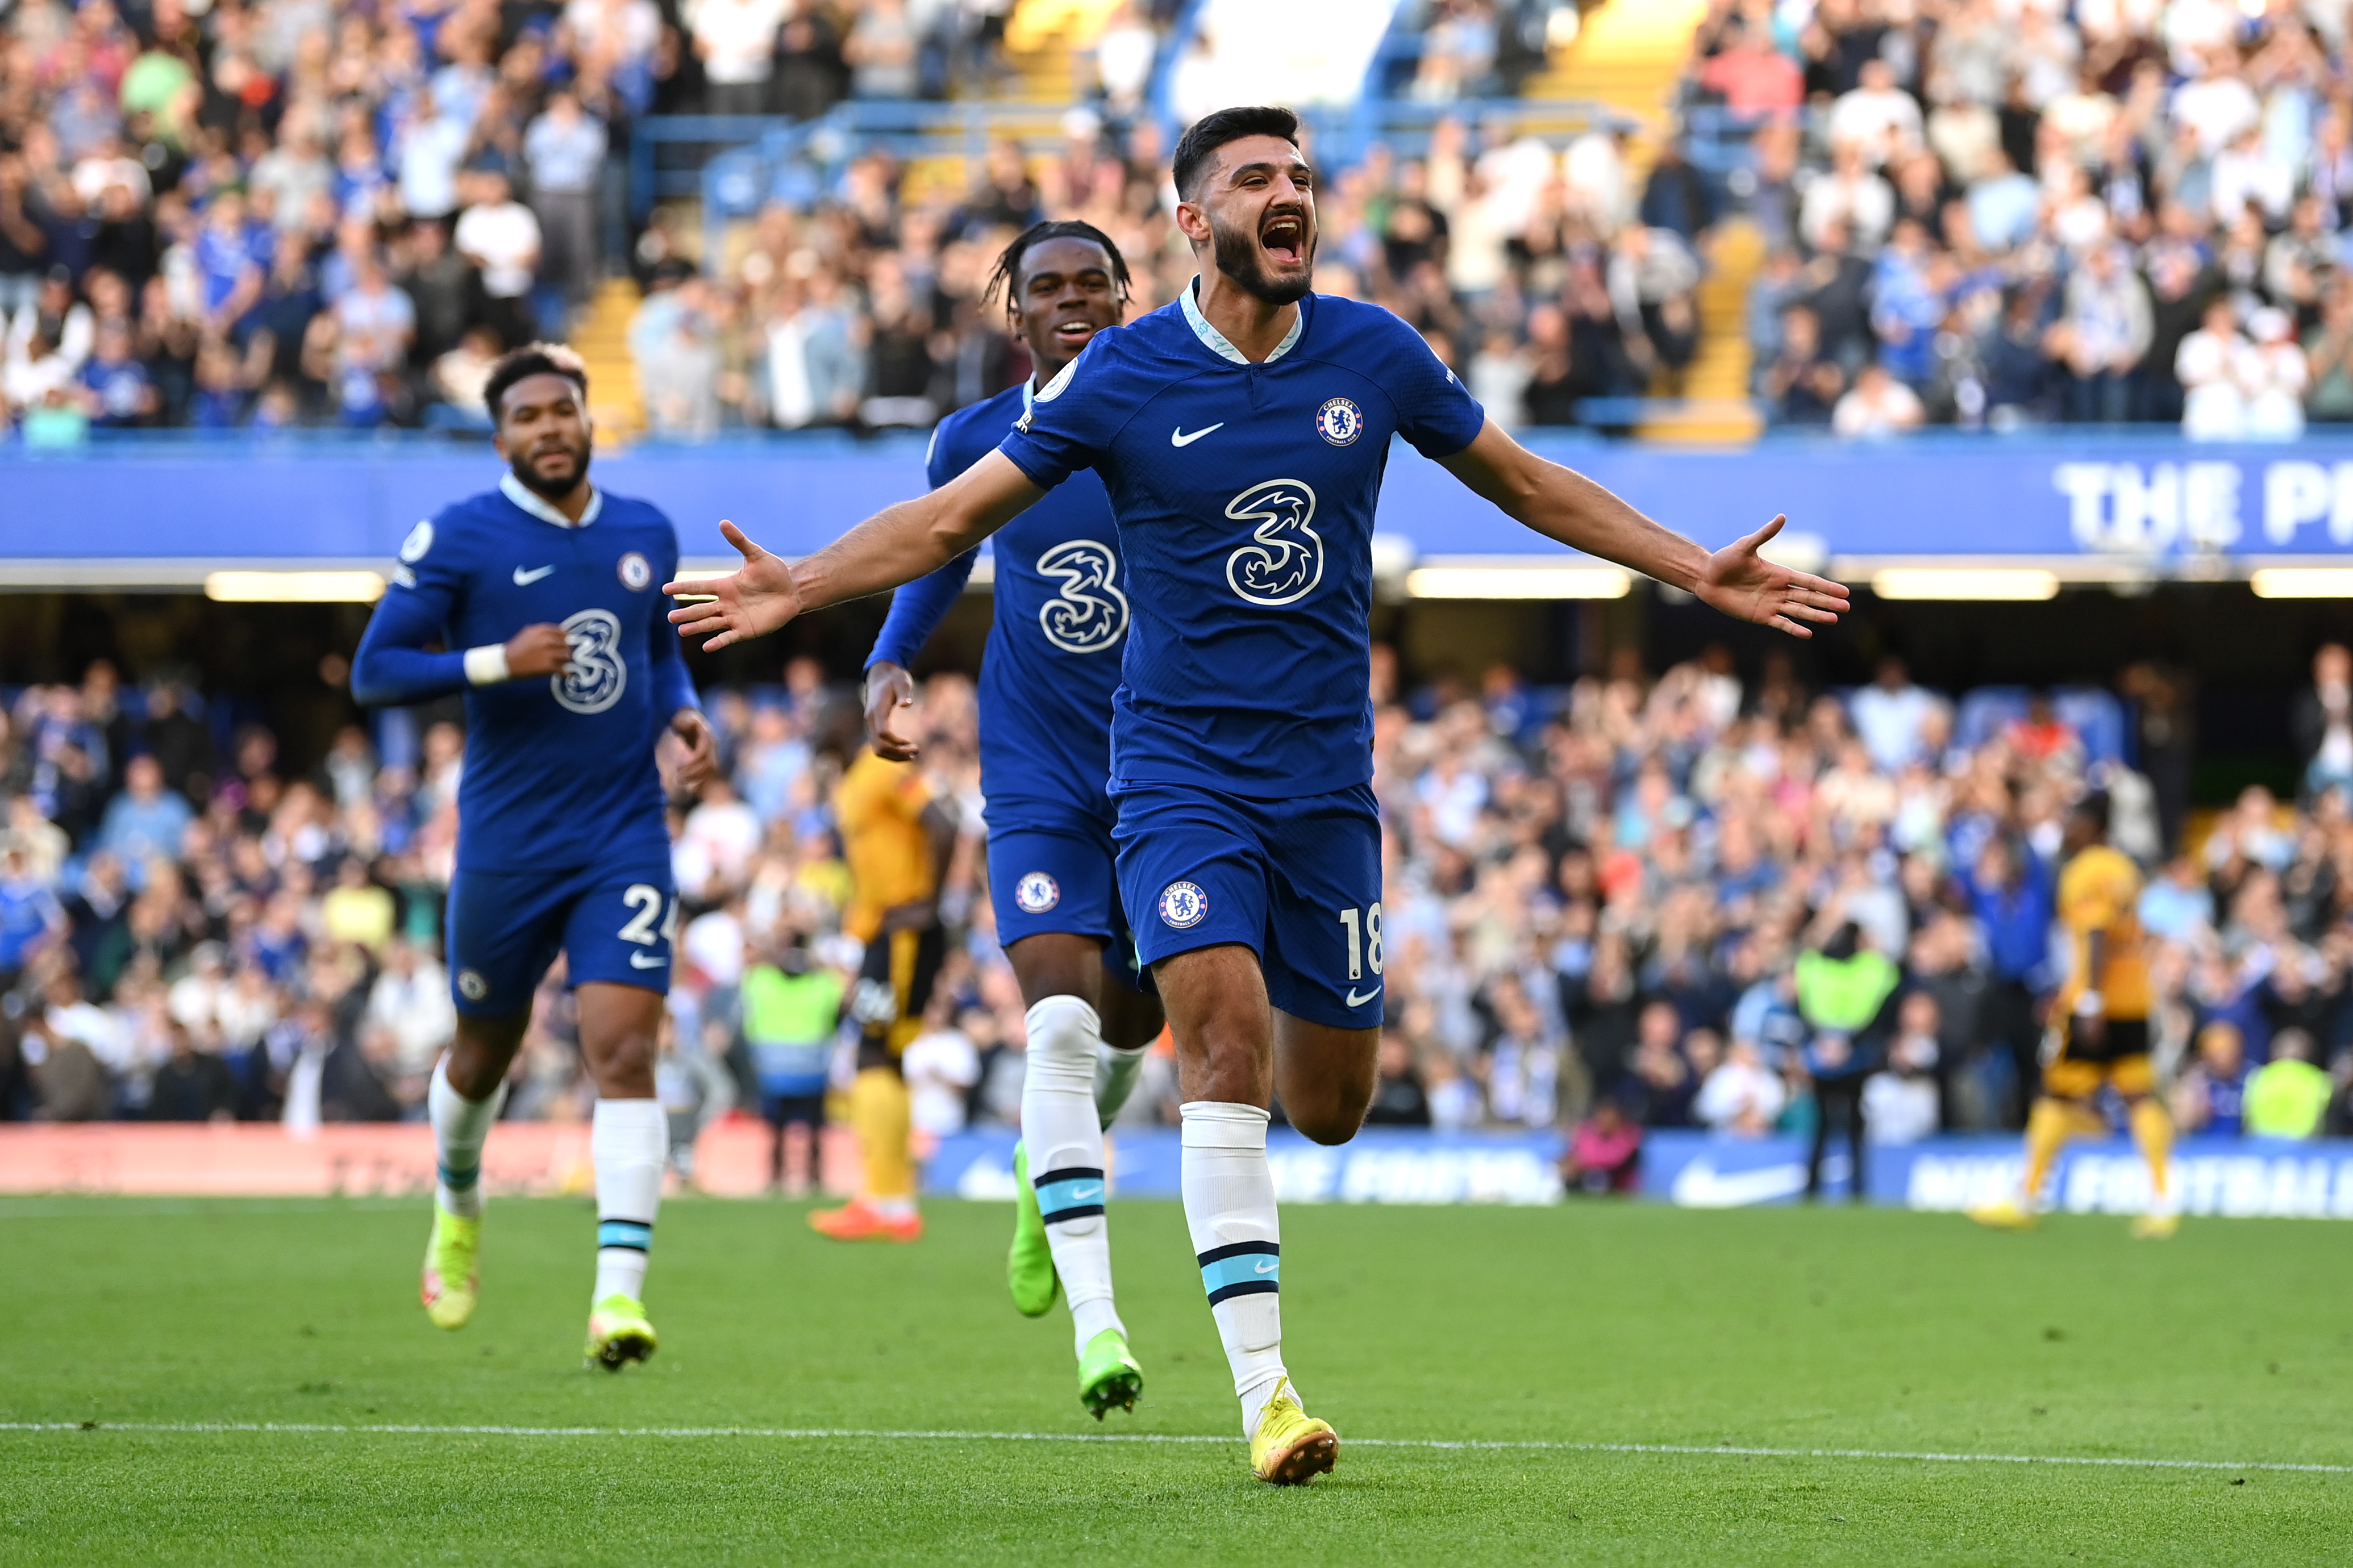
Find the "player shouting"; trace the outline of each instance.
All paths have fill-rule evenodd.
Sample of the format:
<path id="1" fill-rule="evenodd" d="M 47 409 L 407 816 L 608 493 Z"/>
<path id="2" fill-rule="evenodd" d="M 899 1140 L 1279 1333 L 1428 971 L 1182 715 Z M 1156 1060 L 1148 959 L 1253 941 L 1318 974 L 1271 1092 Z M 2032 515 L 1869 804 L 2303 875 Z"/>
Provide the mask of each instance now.
<path id="1" fill-rule="evenodd" d="M 1162 1026 L 1158 1005 L 1143 993 L 1114 873 L 1114 807 L 1107 792 L 1111 706 L 1130 614 L 1109 496 L 1094 473 L 1078 473 L 994 536 L 994 618 L 979 680 L 980 744 L 990 894 L 999 933 L 1029 1007 L 1016 1232 L 1008 1277 L 1018 1309 L 1032 1317 L 1050 1310 L 1059 1279 L 1073 1316 L 1082 1403 L 1099 1418 L 1113 1405 L 1132 1408 L 1143 1384 L 1113 1302 L 1106 1221 L 1103 1127 L 1127 1096 L 1143 1053 Z M 1011 321 L 1029 347 L 1035 368 L 1031 380 L 949 416 L 935 430 L 927 464 L 933 484 L 944 485 L 995 450 L 1055 376 L 1100 332 L 1121 320 L 1129 289 L 1129 269 L 1113 242 L 1090 224 L 1067 220 L 1033 225 L 1001 254 L 986 297 L 1003 288 Z M 908 667 L 963 589 L 976 559 L 971 550 L 898 593 L 867 665 L 867 717 L 877 753 L 911 761 L 917 749 L 893 724 L 913 698 Z"/>
<path id="2" fill-rule="evenodd" d="M 475 1310 L 481 1215 L 480 1158 L 539 982 L 560 950 L 577 990 L 580 1046 L 597 1090 L 591 1139 L 600 1224 L 586 1356 L 609 1369 L 651 1355 L 657 1342 L 641 1298 L 669 1142 L 653 1072 L 678 915 L 655 745 L 666 727 L 686 744 L 679 782 L 697 789 L 713 768 L 714 748 L 675 640 L 663 633 L 658 584 L 677 571 L 675 529 L 652 505 L 602 493 L 587 480 L 591 442 L 584 370 L 569 352 L 534 344 L 501 358 L 485 386 L 498 450 L 511 467 L 496 489 L 457 503 L 413 530 L 353 663 L 353 693 L 363 704 L 411 703 L 464 690 L 469 722 L 447 947 L 459 1025 L 428 1090 L 439 1173 L 421 1295 L 429 1319 L 446 1330 L 464 1326 Z"/>
<path id="3" fill-rule="evenodd" d="M 1724 612 L 1803 637 L 1847 607 L 1841 584 L 1777 566 L 1757 553 L 1782 519 L 1712 554 L 1579 475 L 1527 453 L 1490 420 L 1412 329 L 1381 308 L 1309 291 L 1317 234 L 1313 179 L 1289 110 L 1238 107 L 1204 117 L 1181 138 L 1173 161 L 1180 226 L 1206 267 L 1176 304 L 1103 333 L 1046 388 L 1003 446 L 937 491 L 888 509 L 790 567 L 728 527 L 745 564 L 729 578 L 679 587 L 716 596 L 670 613 L 686 635 L 710 634 L 712 647 L 776 629 L 802 610 L 881 591 L 952 559 L 1083 468 L 1104 478 L 1130 573 L 1131 629 L 1114 709 L 1112 750 L 1120 887 L 1175 1032 L 1183 1094 L 1181 1193 L 1201 1274 L 1232 1368 L 1255 1475 L 1296 1483 L 1332 1468 L 1338 1438 L 1292 1391 L 1281 1349 L 1279 1226 L 1265 1142 L 1271 1090 L 1310 1139 L 1338 1144 L 1356 1133 L 1373 1089 L 1383 969 L 1378 817 L 1370 780 L 1369 630 L 1371 529 L 1391 437 L 1398 434 L 1533 531 L 1692 592 Z"/>

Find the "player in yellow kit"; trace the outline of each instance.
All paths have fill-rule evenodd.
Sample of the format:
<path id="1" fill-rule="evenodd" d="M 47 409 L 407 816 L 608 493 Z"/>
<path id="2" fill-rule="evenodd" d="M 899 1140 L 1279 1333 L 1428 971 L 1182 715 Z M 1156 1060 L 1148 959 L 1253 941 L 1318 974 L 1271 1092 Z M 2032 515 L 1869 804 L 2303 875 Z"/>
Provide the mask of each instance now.
<path id="1" fill-rule="evenodd" d="M 1971 1218 L 1987 1225 L 2019 1229 L 2034 1223 L 2036 1200 L 2062 1148 L 2074 1132 L 2104 1133 L 2107 1124 L 2097 1102 L 2102 1086 L 2113 1087 L 2126 1105 L 2131 1134 L 2150 1167 L 2152 1204 L 2132 1226 L 2135 1237 L 2155 1239 L 2171 1236 L 2179 1226 L 2168 1185 L 2172 1122 L 2157 1091 L 2150 1057 L 2151 989 L 2145 938 L 2137 915 L 2142 879 L 2132 860 L 2105 842 L 2109 805 L 2104 794 L 2086 796 L 2068 819 L 2063 847 L 2067 856 L 2058 887 L 2058 911 L 2070 934 L 2070 975 L 2054 999 L 2046 1064 L 2026 1128 L 2027 1168 L 2019 1197 L 1971 1211 Z"/>
<path id="2" fill-rule="evenodd" d="M 836 792 L 835 810 L 853 888 L 843 927 L 867 945 L 850 1010 L 862 1029 L 849 1107 L 864 1167 L 860 1194 L 841 1208 L 811 1213 L 810 1225 L 835 1239 L 913 1241 L 922 1234 L 909 1142 L 911 1105 L 899 1058 L 917 1033 L 945 952 L 936 899 L 955 839 L 954 823 L 917 765 L 886 760 L 867 750 L 849 766 Z"/>

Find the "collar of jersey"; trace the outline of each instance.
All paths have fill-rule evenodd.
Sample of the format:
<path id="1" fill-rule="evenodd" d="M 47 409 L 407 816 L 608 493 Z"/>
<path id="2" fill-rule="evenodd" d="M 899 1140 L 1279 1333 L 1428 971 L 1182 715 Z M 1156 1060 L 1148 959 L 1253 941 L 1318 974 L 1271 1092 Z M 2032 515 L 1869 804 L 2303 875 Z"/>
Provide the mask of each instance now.
<path id="1" fill-rule="evenodd" d="M 588 502 L 576 524 L 543 498 L 529 489 L 510 472 L 501 477 L 499 489 L 519 509 L 541 520 L 562 528 L 585 527 L 596 521 L 601 511 L 603 495 L 592 483 Z"/>
<path id="2" fill-rule="evenodd" d="M 1224 334 L 1207 321 L 1196 300 L 1201 279 L 1197 275 L 1189 286 L 1180 291 L 1180 300 L 1187 321 L 1204 345 L 1221 357 L 1234 363 L 1247 365 L 1252 363 Z M 1303 330 L 1305 311 L 1303 304 L 1295 315 L 1293 326 L 1263 363 L 1270 364 L 1280 359 L 1295 345 Z"/>

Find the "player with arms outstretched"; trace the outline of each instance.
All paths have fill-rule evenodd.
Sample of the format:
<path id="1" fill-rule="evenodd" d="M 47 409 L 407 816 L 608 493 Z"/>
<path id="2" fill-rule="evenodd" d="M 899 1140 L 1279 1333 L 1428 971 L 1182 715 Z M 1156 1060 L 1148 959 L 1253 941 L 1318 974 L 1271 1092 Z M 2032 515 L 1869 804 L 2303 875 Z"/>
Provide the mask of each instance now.
<path id="1" fill-rule="evenodd" d="M 641 1300 L 669 1144 L 653 1072 L 678 916 L 656 743 L 667 730 L 684 744 L 678 782 L 697 789 L 713 768 L 715 751 L 675 639 L 665 634 L 659 584 L 678 568 L 675 529 L 652 505 L 600 492 L 587 479 L 591 447 L 585 371 L 567 351 L 533 344 L 499 361 L 485 388 L 498 450 L 511 467 L 496 489 L 457 503 L 413 530 L 353 660 L 353 693 L 364 705 L 406 704 L 464 691 L 469 723 L 447 941 L 458 1032 L 431 1080 L 428 1101 L 439 1174 L 421 1294 L 429 1319 L 443 1329 L 461 1328 L 475 1311 L 481 1218 L 480 1159 L 540 981 L 560 950 L 577 992 L 580 1047 L 598 1091 L 590 1141 L 598 1203 L 597 1265 L 585 1354 L 609 1370 L 652 1354 L 657 1341 Z"/>
<path id="2" fill-rule="evenodd" d="M 1400 435 L 1508 514 L 1541 534 L 1649 574 L 1736 616 L 1803 636 L 1846 607 L 1844 588 L 1761 557 L 1781 519 L 1712 555 L 1576 473 L 1527 453 L 1492 422 L 1414 331 L 1382 308 L 1310 292 L 1316 234 L 1314 181 L 1291 110 L 1247 107 L 1206 115 L 1184 134 L 1173 157 L 1179 224 L 1205 268 L 1176 303 L 1096 336 L 1000 447 L 948 486 L 887 510 L 790 567 L 727 528 L 746 562 L 733 576 L 680 588 L 716 595 L 671 613 L 683 632 L 723 644 L 776 629 L 802 610 L 884 590 L 955 557 L 1084 468 L 1103 477 L 1121 533 L 1134 616 L 1112 725 L 1120 889 L 1171 1021 L 1184 1096 L 1180 1186 L 1197 1258 L 1231 1366 L 1254 1474 L 1271 1483 L 1304 1482 L 1335 1463 L 1337 1435 L 1302 1408 L 1281 1354 L 1279 1223 L 1265 1142 L 1271 1093 L 1278 1089 L 1293 1126 L 1318 1142 L 1343 1143 L 1358 1129 L 1373 1091 L 1382 986 L 1380 826 L 1373 795 L 1369 674 L 1372 525 L 1392 435 Z"/>
<path id="3" fill-rule="evenodd" d="M 1145 993 L 1115 879 L 1114 806 L 1108 794 L 1110 717 L 1130 613 L 1109 497 L 1094 473 L 1080 472 L 994 535 L 993 617 L 978 691 L 989 888 L 998 931 L 1028 1005 L 1016 1232 L 1007 1268 L 1016 1307 L 1031 1317 L 1050 1310 L 1059 1279 L 1073 1317 L 1082 1403 L 1099 1418 L 1113 1405 L 1132 1408 L 1143 1384 L 1113 1302 L 1105 1210 L 1104 1127 L 1124 1099 L 1162 1019 L 1157 1003 Z M 927 466 L 934 486 L 944 485 L 997 449 L 1046 385 L 1101 331 L 1119 322 L 1129 289 L 1129 269 L 1110 238 L 1083 221 L 1033 225 L 1002 252 L 985 298 L 1003 288 L 1012 324 L 1030 348 L 1035 373 L 1024 384 L 949 416 L 934 432 Z M 894 724 L 913 696 L 908 668 L 966 584 L 977 556 L 973 550 L 898 592 L 867 665 L 867 716 L 875 751 L 887 759 L 912 760 L 917 748 Z"/>
<path id="4" fill-rule="evenodd" d="M 2176 1234 L 2179 1220 L 2168 1186 L 2173 1123 L 2158 1090 L 2152 1062 L 2149 1017 L 2153 995 L 2145 934 L 2137 917 L 2142 880 L 2134 861 L 2106 842 L 2110 803 L 2105 794 L 2092 794 L 2077 805 L 2065 824 L 2056 908 L 2070 944 L 2070 972 L 2053 1001 L 2048 1058 L 2027 1118 L 2025 1173 L 2018 1196 L 1970 1210 L 1970 1217 L 1989 1227 L 2021 1229 L 2034 1225 L 2042 1190 L 2063 1146 L 2074 1133 L 2105 1134 L 2108 1123 L 2099 1103 L 2103 1085 L 2113 1089 L 2126 1108 L 2127 1126 L 2149 1169 L 2152 1202 L 2131 1227 L 2137 1239 L 2165 1239 Z"/>

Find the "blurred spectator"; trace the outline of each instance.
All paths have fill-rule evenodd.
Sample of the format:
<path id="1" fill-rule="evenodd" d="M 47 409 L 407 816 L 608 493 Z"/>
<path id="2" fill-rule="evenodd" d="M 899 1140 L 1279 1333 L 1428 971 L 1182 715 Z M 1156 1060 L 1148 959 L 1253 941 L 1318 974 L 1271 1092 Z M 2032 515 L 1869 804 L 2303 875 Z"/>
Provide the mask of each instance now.
<path id="1" fill-rule="evenodd" d="M 841 56 L 850 68 L 850 91 L 860 99 L 913 99 L 918 94 L 917 56 L 919 32 L 905 0 L 869 0 L 858 9 L 857 18 L 841 47 Z"/>
<path id="2" fill-rule="evenodd" d="M 452 233 L 451 245 L 480 274 L 487 321 L 507 345 L 522 344 L 536 338 L 537 329 L 529 297 L 541 262 L 543 237 L 539 223 L 530 208 L 513 199 L 508 175 L 501 167 L 484 166 L 460 177 L 460 193 L 465 205 Z"/>
<path id="3" fill-rule="evenodd" d="M 786 16 L 796 8 L 785 0 L 697 0 L 682 8 L 708 89 L 705 109 L 710 114 L 753 115 L 765 113 L 779 31 Z"/>
<path id="4" fill-rule="evenodd" d="M 2236 310 L 2227 297 L 2218 297 L 2207 305 L 2200 328 L 2182 338 L 2174 368 L 2186 395 L 2180 427 L 2190 439 L 2228 440 L 2242 438 L 2247 432 L 2250 400 L 2254 390 L 2267 380 L 2253 344 L 2239 332 Z"/>
<path id="5" fill-rule="evenodd" d="M 1430 1127 L 1432 1121 L 1430 1101 L 1409 1043 L 1394 1030 L 1382 1033 L 1377 1058 L 1377 1076 L 1372 1100 L 1364 1121 L 1369 1126 Z"/>
<path id="6" fill-rule="evenodd" d="M 1843 1130 L 1849 1148 L 1849 1191 L 1852 1201 L 1862 1201 L 1865 1189 L 1864 1085 L 1883 1059 L 1894 1021 L 1901 974 L 1894 962 L 1865 945 L 1862 927 L 1849 920 L 1832 931 L 1820 947 L 1799 953 L 1795 968 L 1798 1010 L 1809 1031 L 1801 1059 L 1815 1097 L 1815 1127 L 1805 1192 L 1810 1199 L 1822 1192 L 1824 1154 L 1834 1125 Z"/>
<path id="7" fill-rule="evenodd" d="M 1856 731 L 1873 763 L 1884 773 L 1897 773 L 1916 761 L 1938 761 L 1924 755 L 1924 742 L 1931 718 L 1945 712 L 1941 699 L 1911 682 L 1903 660 L 1889 655 L 1879 659 L 1873 684 L 1859 689 L 1848 701 L 1849 712 Z"/>
<path id="8" fill-rule="evenodd" d="M 599 194 L 607 146 L 606 126 L 585 111 L 575 92 L 558 90 L 549 94 L 543 112 L 529 125 L 522 146 L 531 178 L 532 204 L 545 250 L 541 276 L 570 305 L 582 301 L 599 271 Z M 706 0 L 702 15 L 723 8 L 738 10 L 775 5 L 775 0 Z M 765 84 L 765 53 L 764 45 L 762 79 L 754 87 Z"/>
<path id="9" fill-rule="evenodd" d="M 1630 1119 L 1615 1098 L 1605 1097 L 1597 1102 L 1589 1118 L 1576 1126 L 1561 1167 L 1565 1185 L 1571 1194 L 1600 1195 L 1630 1194 L 1639 1189 L 1642 1129 Z"/>
<path id="10" fill-rule="evenodd" d="M 2207 1024 L 2197 1035 L 2194 1061 L 2178 1080 L 2170 1100 L 2176 1124 L 2185 1132 L 2234 1137 L 2242 1133 L 2248 1075 L 2240 1031 L 2228 1022 L 2217 1021 Z"/>
<path id="11" fill-rule="evenodd" d="M 232 1120 L 237 1099 L 237 1087 L 229 1066 L 217 1056 L 198 1050 L 187 1028 L 175 1019 L 166 1025 L 170 1046 L 168 1058 L 157 1068 L 149 1105 L 149 1119 L 159 1121 L 203 1121 Z"/>
<path id="12" fill-rule="evenodd" d="M 1895 1035 L 1887 1047 L 1885 1068 L 1868 1076 L 1862 1089 L 1862 1116 L 1872 1144 L 1889 1146 L 1910 1144 L 1935 1134 L 1942 1124 L 1943 1114 L 1936 1070 L 1940 1055 L 1938 1037 L 1940 1021 L 1934 995 L 1917 989 L 1905 994 L 1899 1006 Z"/>
<path id="13" fill-rule="evenodd" d="M 1830 423 L 1837 435 L 1849 437 L 1875 437 L 1898 434 L 1920 426 L 1926 415 L 1919 397 L 1879 363 L 1866 364 L 1858 374 L 1853 386 L 1838 400 Z"/>
<path id="14" fill-rule="evenodd" d="M 2243 1094 L 2244 1128 L 2249 1136 L 2304 1139 L 2316 1136 L 2336 1088 L 2327 1073 L 2311 1060 L 2316 1047 L 2311 1037 L 2301 1029 L 2284 1029 L 2272 1037 L 2269 1059 L 2246 1078 Z"/>
<path id="15" fill-rule="evenodd" d="M 1708 1073 L 1693 1105 L 1694 1119 L 1715 1132 L 1743 1137 L 1762 1137 L 1774 1130 L 1788 1101 L 1788 1091 L 1781 1078 L 1765 1067 L 1757 1041 L 1736 1036 L 1723 1061 Z"/>

